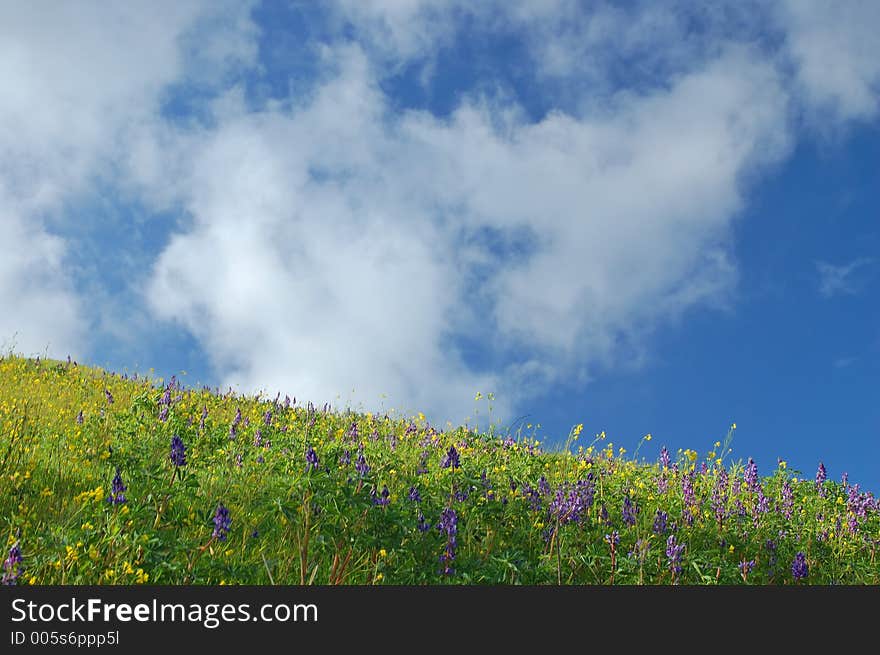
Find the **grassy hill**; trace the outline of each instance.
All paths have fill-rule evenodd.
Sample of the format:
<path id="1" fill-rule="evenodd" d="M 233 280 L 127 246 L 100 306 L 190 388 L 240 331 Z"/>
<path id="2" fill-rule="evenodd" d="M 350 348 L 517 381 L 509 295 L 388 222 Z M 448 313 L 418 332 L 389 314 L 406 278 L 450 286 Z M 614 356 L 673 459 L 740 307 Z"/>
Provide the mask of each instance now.
<path id="1" fill-rule="evenodd" d="M 544 453 L 532 438 L 501 433 L 479 434 L 464 427 L 439 432 L 420 416 L 409 419 L 316 408 L 278 397 L 269 399 L 182 388 L 178 383 L 118 375 L 72 363 L 7 356 L 0 360 L 0 530 L 5 542 L 4 582 L 22 584 L 776 584 L 880 584 L 880 504 L 856 484 L 802 477 L 780 463 L 770 475 L 759 476 L 755 463 L 727 462 L 729 439 L 709 453 L 680 452 L 653 464 L 627 457 L 600 436 L 583 445 L 582 426 L 574 427 L 564 450 Z"/>

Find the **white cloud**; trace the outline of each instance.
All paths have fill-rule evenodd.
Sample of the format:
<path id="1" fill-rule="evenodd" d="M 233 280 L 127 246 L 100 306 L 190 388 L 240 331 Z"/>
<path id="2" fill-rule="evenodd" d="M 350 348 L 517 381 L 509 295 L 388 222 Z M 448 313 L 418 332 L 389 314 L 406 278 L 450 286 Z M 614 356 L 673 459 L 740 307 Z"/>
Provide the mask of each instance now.
<path id="1" fill-rule="evenodd" d="M 829 298 L 839 295 L 856 295 L 861 289 L 863 280 L 858 277 L 859 272 L 874 262 L 872 258 L 858 258 L 846 264 L 836 265 L 822 261 L 815 262 L 819 278 L 819 292 L 822 297 Z"/>
<path id="2" fill-rule="evenodd" d="M 827 123 L 831 126 L 842 120 L 872 120 L 878 116 L 880 81 L 880 4 L 872 0 L 856 0 L 841 3 L 830 0 L 786 0 L 780 4 L 780 21 L 787 33 L 787 49 L 796 66 L 796 76 L 813 121 Z"/>
<path id="3" fill-rule="evenodd" d="M 14 332 L 16 348 L 27 352 L 48 350 L 52 356 L 81 353 L 90 346 L 84 334 L 96 310 L 76 295 L 69 262 L 78 256 L 58 233 L 75 231 L 76 218 L 67 213 L 78 197 L 99 182 L 114 181 L 125 166 L 129 144 L 136 143 L 144 148 L 157 124 L 163 89 L 186 74 L 207 70 L 210 58 L 217 55 L 224 63 L 246 54 L 239 48 L 217 48 L 205 55 L 182 52 L 178 39 L 200 25 L 206 7 L 196 2 L 128 3 L 78 3 L 30 2 L 4 5 L 0 13 L 0 197 L 4 200 L 0 220 L 3 263 L 0 267 L 0 305 L 5 309 L 0 324 L 0 340 L 10 341 Z M 224 16 L 221 25 L 246 24 L 246 6 L 224 13 L 222 5 L 212 4 Z"/>
<path id="4" fill-rule="evenodd" d="M 159 260 L 148 295 L 158 316 L 181 321 L 204 343 L 227 384 L 286 391 L 321 402 L 338 396 L 373 408 L 382 393 L 393 406 L 432 412 L 437 420 L 461 420 L 471 410 L 474 391 L 499 391 L 507 409 L 536 385 L 569 373 L 587 377 L 596 362 L 611 362 L 659 321 L 700 303 L 717 301 L 736 278 L 726 250 L 728 224 L 742 204 L 739 176 L 754 165 L 777 161 L 786 151 L 785 96 L 771 67 L 735 47 L 697 73 L 676 79 L 669 90 L 642 97 L 622 94 L 603 116 L 579 118 L 556 112 L 539 123 L 529 123 L 516 108 L 471 97 L 446 122 L 423 112 L 392 113 L 368 59 L 357 46 L 328 52 L 327 64 L 336 71 L 307 104 L 293 110 L 218 116 L 219 126 L 192 150 L 191 174 L 181 183 L 195 227 L 176 236 Z M 456 338 L 465 336 L 509 364 L 474 370 L 455 351 Z M 515 260 L 486 245 L 486 233 L 509 245 L 522 242 L 534 253 Z"/>

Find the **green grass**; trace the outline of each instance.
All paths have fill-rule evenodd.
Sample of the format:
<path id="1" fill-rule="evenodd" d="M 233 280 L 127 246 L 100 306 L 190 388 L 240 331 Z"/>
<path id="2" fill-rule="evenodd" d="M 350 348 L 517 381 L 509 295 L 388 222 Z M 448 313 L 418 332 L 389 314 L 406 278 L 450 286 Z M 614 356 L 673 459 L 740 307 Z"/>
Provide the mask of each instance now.
<path id="1" fill-rule="evenodd" d="M 819 485 L 782 465 L 749 488 L 743 465 L 723 460 L 730 440 L 702 456 L 687 450 L 668 468 L 626 457 L 598 436 L 590 446 L 580 446 L 581 428 L 574 428 L 564 449 L 542 453 L 531 435 L 479 434 L 465 427 L 438 432 L 420 417 L 402 418 L 293 406 L 267 399 L 173 388 L 167 420 L 159 420 L 165 386 L 151 379 L 134 380 L 84 366 L 8 355 L 0 360 L 0 520 L 7 549 L 18 543 L 24 558 L 18 584 L 879 584 L 880 509 L 871 495 L 829 480 Z M 232 524 L 224 540 L 212 536 L 217 505 L 228 507 Z M 169 458 L 171 437 L 180 435 L 186 447 L 186 466 L 176 469 Z M 110 504 L 111 482 L 117 468 L 126 487 L 126 503 Z M 558 510 L 554 497 L 579 496 L 581 513 L 575 517 Z M 455 546 L 437 524 L 445 510 L 456 514 Z M 797 581 L 792 574 L 792 561 L 803 552 L 809 575 Z M 670 535 L 681 547 L 680 571 L 666 554 Z M 459 452 L 460 468 L 440 466 L 451 445 Z M 722 469 L 729 478 L 726 494 L 712 500 Z M 632 526 L 624 520 L 625 498 L 638 510 Z M 654 530 L 658 510 L 668 514 L 666 531 Z M 307 467 L 306 449 L 313 448 L 320 462 L 317 469 Z M 355 471 L 359 451 L 370 469 L 364 476 Z M 452 549 L 455 556 L 447 575 L 440 557 Z M 238 409 L 243 418 L 233 439 L 229 431 Z M 419 531 L 419 513 L 432 528 Z M 421 501 L 409 499 L 411 487 L 417 487 Z M 386 486 L 388 504 L 376 504 Z M 682 492 L 692 479 L 693 498 Z"/>

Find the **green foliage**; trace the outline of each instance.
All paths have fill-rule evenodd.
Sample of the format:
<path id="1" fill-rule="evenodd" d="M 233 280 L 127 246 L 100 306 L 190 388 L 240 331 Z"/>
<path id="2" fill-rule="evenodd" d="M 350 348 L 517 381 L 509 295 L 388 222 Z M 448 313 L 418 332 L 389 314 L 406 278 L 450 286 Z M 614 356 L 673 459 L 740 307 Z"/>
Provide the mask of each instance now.
<path id="1" fill-rule="evenodd" d="M 703 458 L 687 450 L 669 467 L 627 459 L 604 443 L 603 433 L 588 447 L 577 447 L 582 425 L 573 430 L 562 452 L 541 452 L 534 433 L 513 439 L 495 426 L 485 435 L 463 427 L 438 432 L 421 417 L 401 418 L 291 406 L 263 399 L 173 387 L 152 379 L 128 379 L 96 369 L 11 356 L 0 358 L 0 525 L 9 547 L 18 542 L 24 557 L 23 584 L 880 584 L 880 513 L 876 500 L 853 486 L 805 479 L 783 465 L 750 486 L 742 463 L 723 465 L 733 433 Z M 229 509 L 232 524 L 224 539 L 215 536 L 213 518 L 220 503 Z M 169 453 L 174 434 L 185 443 L 186 466 L 175 467 Z M 117 469 L 126 488 L 124 503 L 110 504 L 111 482 Z M 450 507 L 456 514 L 455 534 L 437 528 L 441 513 Z M 809 575 L 796 581 L 791 571 L 796 554 L 804 553 Z M 454 572 L 445 576 L 440 558 L 452 548 Z M 442 467 L 452 446 L 457 450 L 461 467 Z M 680 561 L 670 561 L 669 538 L 682 547 Z M 657 528 L 657 511 L 667 515 L 666 530 Z M 318 466 L 307 464 L 307 449 L 313 448 Z M 357 466 L 360 455 L 369 470 Z"/>

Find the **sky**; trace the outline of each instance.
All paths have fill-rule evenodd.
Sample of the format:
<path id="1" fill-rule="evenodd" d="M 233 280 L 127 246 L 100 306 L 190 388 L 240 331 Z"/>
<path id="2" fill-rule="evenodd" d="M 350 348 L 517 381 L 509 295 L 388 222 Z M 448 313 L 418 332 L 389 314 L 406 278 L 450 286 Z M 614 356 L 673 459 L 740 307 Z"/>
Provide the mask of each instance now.
<path id="1" fill-rule="evenodd" d="M 569 0 L 184 1 L 0 3 L 0 345 L 5 351 L 78 360 L 118 371 L 178 375 L 190 386 L 206 385 L 376 412 L 424 413 L 434 425 L 532 426 L 548 448 L 560 444 L 576 423 L 631 451 L 650 432 L 638 456 L 654 460 L 661 445 L 704 453 L 736 423 L 733 459 L 755 457 L 761 473 L 771 473 L 780 458 L 809 478 L 822 460 L 830 473 L 880 491 L 880 176 L 880 3 L 814 0 L 677 2 L 584 2 Z"/>

